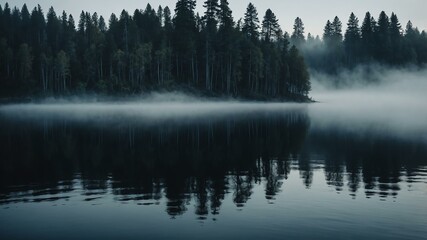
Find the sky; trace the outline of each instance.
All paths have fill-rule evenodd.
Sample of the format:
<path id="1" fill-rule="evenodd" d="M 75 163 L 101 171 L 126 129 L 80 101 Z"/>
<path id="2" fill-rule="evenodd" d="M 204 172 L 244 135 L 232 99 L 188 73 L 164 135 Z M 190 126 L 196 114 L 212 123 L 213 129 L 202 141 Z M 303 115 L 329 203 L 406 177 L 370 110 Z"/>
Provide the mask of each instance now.
<path id="1" fill-rule="evenodd" d="M 343 27 L 345 28 L 350 13 L 354 12 L 359 19 L 361 24 L 366 12 L 370 11 L 375 18 L 378 18 L 379 14 L 383 10 L 390 16 L 392 12 L 396 13 L 403 27 L 405 27 L 409 19 L 413 24 L 421 30 L 427 30 L 427 0 L 320 0 L 229 0 L 234 17 L 236 21 L 243 16 L 249 2 L 253 2 L 258 11 L 261 22 L 265 12 L 269 8 L 275 13 L 279 20 L 281 26 L 284 31 L 292 32 L 293 21 L 297 17 L 301 17 L 305 25 L 306 34 L 310 32 L 314 35 L 321 35 L 324 27 L 327 20 L 331 20 L 337 15 L 343 23 Z M 12 6 L 18 6 L 20 9 L 25 2 L 30 10 L 38 4 L 40 4 L 46 14 L 51 5 L 58 14 L 65 10 L 67 13 L 72 14 L 77 22 L 81 11 L 84 10 L 91 13 L 96 12 L 107 20 L 112 13 L 119 15 L 124 8 L 132 14 L 135 9 L 144 9 L 148 2 L 157 10 L 158 5 L 167 6 L 173 11 L 177 0 L 70 0 L 0 0 L 2 6 L 7 2 Z M 203 13 L 203 0 L 197 0 L 197 12 Z"/>

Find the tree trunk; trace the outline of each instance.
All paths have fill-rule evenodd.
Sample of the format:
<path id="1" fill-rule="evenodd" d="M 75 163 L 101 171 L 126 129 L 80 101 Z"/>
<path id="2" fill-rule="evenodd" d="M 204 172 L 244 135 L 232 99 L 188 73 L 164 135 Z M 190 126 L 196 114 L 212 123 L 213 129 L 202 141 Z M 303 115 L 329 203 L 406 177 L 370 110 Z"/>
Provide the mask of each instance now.
<path id="1" fill-rule="evenodd" d="M 206 40 L 206 50 L 205 48 L 206 54 L 205 52 L 206 56 L 206 66 L 205 64 L 206 78 L 205 80 L 206 84 L 206 89 L 209 90 L 210 90 L 209 88 L 210 84 L 209 73 L 210 75 L 209 66 L 209 53 L 208 44 L 208 40 Z"/>

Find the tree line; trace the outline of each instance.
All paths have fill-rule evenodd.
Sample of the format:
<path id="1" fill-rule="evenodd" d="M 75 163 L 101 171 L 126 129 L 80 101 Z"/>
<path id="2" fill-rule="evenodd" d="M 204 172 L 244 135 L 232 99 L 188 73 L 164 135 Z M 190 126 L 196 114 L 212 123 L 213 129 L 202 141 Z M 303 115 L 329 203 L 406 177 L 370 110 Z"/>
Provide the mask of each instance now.
<path id="1" fill-rule="evenodd" d="M 0 7 L 0 96 L 58 95 L 84 93 L 127 94 L 140 93 L 155 90 L 164 90 L 180 88 L 209 94 L 266 99 L 305 100 L 310 90 L 309 74 L 303 57 L 295 45 L 291 45 L 291 40 L 288 34 L 283 32 L 274 13 L 268 9 L 261 23 L 258 17 L 258 12 L 253 4 L 249 4 L 243 19 L 235 21 L 227 0 L 208 0 L 204 2 L 205 14 L 201 16 L 195 12 L 196 0 L 177 0 L 174 16 L 168 7 L 159 6 L 156 11 L 149 3 L 144 10 L 135 10 L 133 14 L 123 10 L 119 17 L 112 13 L 108 21 L 96 13 L 82 12 L 77 23 L 72 15 L 68 15 L 65 11 L 58 15 L 52 6 L 45 15 L 39 4 L 30 12 L 25 4 L 20 10 L 15 6 L 12 10 L 8 3 Z"/>
<path id="2" fill-rule="evenodd" d="M 355 14 L 351 13 L 348 20 L 346 31 L 343 33 L 341 20 L 337 17 L 332 20 L 328 20 L 325 26 L 322 38 L 313 36 L 309 33 L 306 40 L 303 35 L 296 44 L 300 47 L 310 68 L 319 71 L 331 73 L 337 73 L 340 69 L 347 68 L 353 68 L 362 64 L 378 63 L 384 65 L 395 66 L 416 65 L 421 66 L 427 63 L 427 33 L 413 26 L 411 21 L 408 22 L 404 30 L 396 14 L 392 13 L 390 17 L 382 10 L 377 20 L 372 16 L 370 12 L 367 12 L 361 24 Z"/>

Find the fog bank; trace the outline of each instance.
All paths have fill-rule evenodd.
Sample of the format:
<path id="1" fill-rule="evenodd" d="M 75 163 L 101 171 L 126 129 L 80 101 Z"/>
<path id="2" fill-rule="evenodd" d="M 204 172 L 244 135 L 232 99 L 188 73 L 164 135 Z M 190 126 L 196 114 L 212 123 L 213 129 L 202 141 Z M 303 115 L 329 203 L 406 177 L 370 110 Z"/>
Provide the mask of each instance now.
<path id="1" fill-rule="evenodd" d="M 310 106 L 310 115 L 316 127 L 341 128 L 350 131 L 366 134 L 373 132 L 380 132 L 388 134 L 397 134 L 403 137 L 410 137 L 414 135 L 427 139 L 427 69 L 422 70 L 412 69 L 388 69 L 380 67 L 375 69 L 371 67 L 368 72 L 363 68 L 343 72 L 334 77 L 315 73 L 312 77 L 313 85 L 312 97 L 320 103 Z M 340 81 L 344 83 L 338 88 L 330 82 Z"/>
<path id="2" fill-rule="evenodd" d="M 311 131 L 346 132 L 352 134 L 367 136 L 372 135 L 384 135 L 407 139 L 421 139 L 427 142 L 427 70 L 408 69 L 404 70 L 391 70 L 384 68 L 370 68 L 370 75 L 364 70 L 347 71 L 333 77 L 320 74 L 313 74 L 312 78 L 313 84 L 312 98 L 319 102 L 313 103 L 277 103 L 245 102 L 229 99 L 216 101 L 189 96 L 181 93 L 155 93 L 127 101 L 98 102 L 94 101 L 82 101 L 78 99 L 57 101 L 51 100 L 41 103 L 0 105 L 0 118 L 4 119 L 34 122 L 47 120 L 97 124 L 109 123 L 118 124 L 142 124 L 149 125 L 182 123 L 186 124 L 243 119 L 262 118 L 267 121 L 272 116 L 283 116 L 294 114 L 309 118 Z M 330 84 L 330 78 L 347 83 L 337 88 Z"/>

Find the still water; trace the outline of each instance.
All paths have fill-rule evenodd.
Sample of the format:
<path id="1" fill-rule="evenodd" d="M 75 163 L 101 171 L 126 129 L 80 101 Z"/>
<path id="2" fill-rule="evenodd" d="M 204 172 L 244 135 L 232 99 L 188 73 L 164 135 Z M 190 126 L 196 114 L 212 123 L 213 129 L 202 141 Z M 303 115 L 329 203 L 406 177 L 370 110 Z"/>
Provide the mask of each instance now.
<path id="1" fill-rule="evenodd" d="M 427 135 L 423 115 L 405 125 L 404 119 L 371 108 L 372 112 L 364 118 L 354 109 L 347 116 L 344 109 L 328 107 L 327 103 L 305 104 L 274 104 L 227 102 L 154 102 L 125 103 L 82 103 L 5 105 L 0 107 L 0 239 L 282 239 L 286 238 L 309 239 L 427 239 Z M 382 121 L 383 114 L 394 119 Z M 404 114 L 409 120 L 414 117 L 408 112 Z"/>

